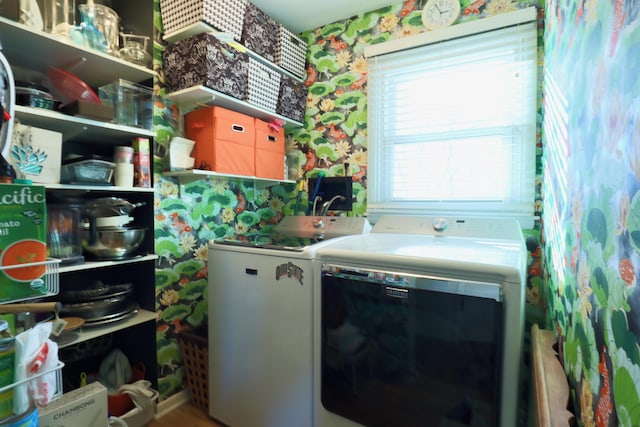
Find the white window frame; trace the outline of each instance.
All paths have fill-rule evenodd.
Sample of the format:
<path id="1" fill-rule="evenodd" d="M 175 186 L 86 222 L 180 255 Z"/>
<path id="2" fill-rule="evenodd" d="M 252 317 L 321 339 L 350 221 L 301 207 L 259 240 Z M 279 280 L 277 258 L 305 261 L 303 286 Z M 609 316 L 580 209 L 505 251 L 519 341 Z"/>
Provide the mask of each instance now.
<path id="1" fill-rule="evenodd" d="M 387 81 L 376 75 L 378 59 L 387 54 L 400 53 L 412 48 L 411 55 L 423 47 L 433 49 L 446 48 L 446 41 L 485 34 L 492 31 L 508 29 L 520 25 L 533 32 L 535 41 L 537 11 L 535 7 L 520 10 L 474 21 L 366 47 L 365 54 L 369 61 L 369 92 L 368 119 L 369 139 L 368 196 L 367 206 L 369 220 L 374 223 L 382 215 L 404 214 L 437 216 L 517 218 L 525 229 L 533 226 L 535 189 L 536 119 L 537 59 L 535 55 L 531 64 L 527 63 L 527 72 L 534 81 L 527 89 L 529 103 L 525 108 L 528 122 L 525 126 L 483 130 L 471 129 L 468 133 L 457 131 L 447 133 L 447 129 L 436 132 L 427 131 L 424 135 L 410 135 L 403 141 L 403 136 L 388 129 L 396 124 L 383 115 L 389 113 L 377 105 L 386 102 L 380 100 L 376 91 L 380 84 Z M 438 196 L 436 191 L 428 192 L 434 197 L 427 197 L 428 200 L 413 200 L 391 188 L 393 182 L 403 182 L 394 169 L 393 156 L 399 155 L 398 147 L 412 144 L 417 145 L 426 142 L 437 144 L 438 138 L 482 138 L 482 132 L 495 135 L 504 132 L 506 140 L 516 140 L 511 151 L 512 172 L 508 191 L 510 195 L 499 200 L 492 200 L 490 194 L 469 200 L 454 200 Z M 388 136 L 386 142 L 383 135 L 394 135 L 392 142 Z M 421 174 L 429 174 L 425 169 Z"/>

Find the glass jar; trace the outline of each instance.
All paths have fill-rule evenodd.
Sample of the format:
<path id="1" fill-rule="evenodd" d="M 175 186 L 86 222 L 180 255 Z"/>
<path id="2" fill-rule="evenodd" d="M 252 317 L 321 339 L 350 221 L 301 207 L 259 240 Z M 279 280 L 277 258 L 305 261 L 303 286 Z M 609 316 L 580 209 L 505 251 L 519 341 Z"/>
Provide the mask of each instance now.
<path id="1" fill-rule="evenodd" d="M 82 259 L 82 247 L 80 237 L 80 232 L 82 217 L 81 205 L 48 204 L 47 209 L 47 255 L 56 258 L 61 259 L 62 264 L 69 264 Z"/>
<path id="2" fill-rule="evenodd" d="M 69 35 L 70 28 L 75 25 L 75 16 L 76 4 L 75 0 L 42 0 L 42 12 L 45 31 L 55 35 L 66 37 Z"/>
<path id="3" fill-rule="evenodd" d="M 121 33 L 123 47 L 119 50 L 120 57 L 132 63 L 148 67 L 151 65 L 152 57 L 147 51 L 147 45 L 149 38 L 149 36 Z"/>

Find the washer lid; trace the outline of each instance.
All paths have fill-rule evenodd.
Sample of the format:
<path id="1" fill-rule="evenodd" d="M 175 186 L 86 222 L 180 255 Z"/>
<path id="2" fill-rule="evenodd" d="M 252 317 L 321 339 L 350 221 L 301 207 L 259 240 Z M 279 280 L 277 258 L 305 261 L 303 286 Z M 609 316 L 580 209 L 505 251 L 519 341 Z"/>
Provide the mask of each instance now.
<path id="1" fill-rule="evenodd" d="M 371 233 L 363 235 L 351 236 L 328 243 L 317 250 L 317 259 L 346 266 L 377 268 L 417 274 L 431 274 L 443 277 L 458 278 L 468 280 L 483 280 L 504 283 L 522 283 L 526 264 L 526 249 L 522 241 L 510 241 L 407 234 Z"/>

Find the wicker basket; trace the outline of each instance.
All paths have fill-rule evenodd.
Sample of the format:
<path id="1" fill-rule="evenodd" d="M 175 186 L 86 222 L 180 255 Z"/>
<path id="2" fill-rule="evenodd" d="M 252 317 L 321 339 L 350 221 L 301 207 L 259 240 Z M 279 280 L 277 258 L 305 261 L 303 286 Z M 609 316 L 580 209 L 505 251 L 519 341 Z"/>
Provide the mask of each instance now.
<path id="1" fill-rule="evenodd" d="M 209 406 L 208 391 L 209 366 L 208 355 L 208 349 L 207 328 L 200 328 L 196 330 L 184 330 L 179 333 L 178 338 L 181 348 L 187 383 L 193 404 L 207 411 Z"/>

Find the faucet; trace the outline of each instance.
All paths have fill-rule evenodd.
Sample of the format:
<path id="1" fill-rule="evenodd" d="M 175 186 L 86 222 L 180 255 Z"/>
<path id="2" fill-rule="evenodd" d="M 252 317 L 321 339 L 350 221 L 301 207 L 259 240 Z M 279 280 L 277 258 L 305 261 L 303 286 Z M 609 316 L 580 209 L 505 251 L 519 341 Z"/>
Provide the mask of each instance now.
<path id="1" fill-rule="evenodd" d="M 322 204 L 321 216 L 326 216 L 332 203 L 337 199 L 341 201 L 343 201 L 347 199 L 345 197 L 340 195 L 336 195 L 328 201 Z"/>

